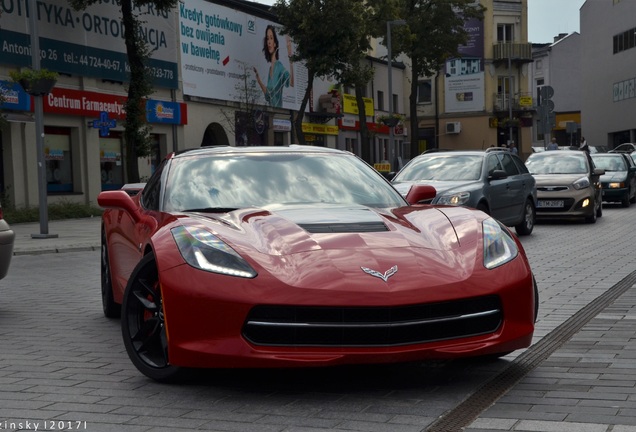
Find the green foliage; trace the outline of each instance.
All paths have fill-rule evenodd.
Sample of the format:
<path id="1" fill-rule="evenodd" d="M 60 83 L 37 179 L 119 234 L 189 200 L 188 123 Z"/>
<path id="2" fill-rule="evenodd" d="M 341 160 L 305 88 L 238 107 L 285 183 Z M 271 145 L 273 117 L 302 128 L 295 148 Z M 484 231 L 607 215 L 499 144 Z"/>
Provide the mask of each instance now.
<path id="1" fill-rule="evenodd" d="M 24 68 L 18 71 L 10 71 L 9 74 L 11 78 L 14 82 L 19 82 L 22 80 L 31 81 L 35 81 L 43 79 L 57 80 L 59 73 L 45 69 L 41 69 L 36 71 L 29 68 Z"/>
<path id="2" fill-rule="evenodd" d="M 308 103 L 314 77 L 330 77 L 340 82 L 352 83 L 365 80 L 358 77 L 357 72 L 364 69 L 361 66 L 364 55 L 370 46 L 367 15 L 368 11 L 363 0 L 278 0 L 272 8 L 283 27 L 282 34 L 288 34 L 296 45 L 296 49 L 292 58 L 294 62 L 303 61 L 308 71 L 307 90 L 303 98 L 296 121 L 296 132 L 300 135 L 303 114 Z M 304 139 L 299 135 L 301 143 Z M 364 75 L 368 76 L 367 70 Z"/>
<path id="3" fill-rule="evenodd" d="M 70 202 L 63 201 L 58 203 L 49 204 L 48 209 L 48 216 L 50 220 L 57 220 L 101 216 L 103 210 L 98 207 Z M 33 207 L 11 208 L 7 206 L 3 206 L 3 212 L 5 220 L 10 224 L 35 222 L 39 222 L 39 207 Z"/>

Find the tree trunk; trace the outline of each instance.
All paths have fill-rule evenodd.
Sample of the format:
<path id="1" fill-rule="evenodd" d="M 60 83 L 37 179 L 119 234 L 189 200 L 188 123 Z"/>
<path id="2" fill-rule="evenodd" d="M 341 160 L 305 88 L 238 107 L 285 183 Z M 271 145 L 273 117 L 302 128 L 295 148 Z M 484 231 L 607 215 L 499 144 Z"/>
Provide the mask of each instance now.
<path id="1" fill-rule="evenodd" d="M 302 100 L 301 105 L 299 109 L 298 114 L 295 120 L 295 132 L 298 139 L 298 144 L 306 144 L 305 138 L 302 129 L 302 124 L 306 107 L 308 103 L 312 89 L 310 85 L 308 85 Z M 314 71 L 308 71 L 308 83 L 312 83 L 314 78 Z"/>
<path id="2" fill-rule="evenodd" d="M 372 163 L 372 158 L 371 143 L 369 139 L 369 133 L 366 120 L 366 109 L 363 98 L 362 90 L 362 86 L 356 84 L 355 89 L 356 99 L 359 113 L 358 113 L 360 140 L 361 158 L 371 165 Z"/>
<path id="3" fill-rule="evenodd" d="M 416 60 L 413 60 L 411 82 L 411 89 L 409 99 L 410 125 L 410 138 L 411 142 L 410 147 L 410 157 L 411 159 L 421 153 L 419 147 L 419 133 L 418 126 L 417 103 L 418 77 L 416 72 L 417 68 Z"/>

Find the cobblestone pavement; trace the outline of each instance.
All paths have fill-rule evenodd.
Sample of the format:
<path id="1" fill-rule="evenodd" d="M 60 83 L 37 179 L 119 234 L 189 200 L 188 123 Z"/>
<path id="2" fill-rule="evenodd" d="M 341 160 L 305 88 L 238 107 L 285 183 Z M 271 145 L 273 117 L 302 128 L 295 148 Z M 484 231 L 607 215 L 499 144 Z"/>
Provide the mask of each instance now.
<path id="1" fill-rule="evenodd" d="M 16 248 L 9 274 L 0 284 L 0 430 L 25 430 L 28 422 L 32 431 L 37 421 L 39 430 L 140 431 L 152 432 L 181 430 L 287 432 L 354 431 L 400 432 L 423 431 L 502 371 L 524 351 L 493 362 L 464 361 L 296 370 L 218 370 L 199 373 L 193 381 L 178 385 L 157 384 L 140 375 L 128 359 L 122 343 L 118 320 L 109 320 L 102 316 L 99 292 L 99 220 L 50 221 L 50 232 L 59 234 L 57 239 L 31 239 L 30 234 L 38 232 L 37 225 L 16 225 Z M 469 424 L 468 430 L 563 431 L 636 431 L 636 369 L 634 289 L 630 289 L 598 315 Z M 538 281 L 541 300 L 535 343 L 541 340 L 636 269 L 632 223 L 636 208 L 607 207 L 602 218 L 594 225 L 575 223 L 541 223 L 532 235 L 522 239 Z"/>

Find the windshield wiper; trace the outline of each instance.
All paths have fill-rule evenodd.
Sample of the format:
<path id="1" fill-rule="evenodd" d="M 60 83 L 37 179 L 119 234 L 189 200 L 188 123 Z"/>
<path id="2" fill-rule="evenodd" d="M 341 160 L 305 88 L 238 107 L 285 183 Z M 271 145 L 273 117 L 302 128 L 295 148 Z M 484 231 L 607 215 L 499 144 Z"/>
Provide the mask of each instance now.
<path id="1" fill-rule="evenodd" d="M 226 213 L 238 210 L 238 208 L 222 207 L 208 207 L 204 208 L 198 208 L 183 210 L 183 212 L 192 212 L 213 213 Z"/>

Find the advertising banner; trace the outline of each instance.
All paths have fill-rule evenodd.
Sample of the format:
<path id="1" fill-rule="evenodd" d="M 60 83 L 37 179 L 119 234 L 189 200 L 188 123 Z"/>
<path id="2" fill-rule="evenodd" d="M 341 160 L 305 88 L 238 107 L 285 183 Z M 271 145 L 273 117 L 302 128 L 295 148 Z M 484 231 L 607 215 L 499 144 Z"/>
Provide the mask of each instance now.
<path id="1" fill-rule="evenodd" d="M 477 19 L 471 19 L 466 21 L 464 29 L 468 34 L 468 40 L 466 44 L 458 48 L 461 57 L 450 59 L 446 62 L 445 99 L 446 112 L 460 112 L 483 111 L 485 107 L 484 44 L 483 22 Z"/>
<path id="2" fill-rule="evenodd" d="M 58 72 L 128 82 L 129 67 L 124 39 L 124 28 L 117 0 L 103 0 L 81 11 L 74 11 L 65 0 L 37 0 L 32 3 L 37 5 L 36 17 L 40 39 L 41 67 Z M 151 51 L 149 67 L 158 87 L 178 88 L 177 44 L 174 11 L 159 12 L 150 4 L 134 7 L 134 12 L 142 23 L 140 33 Z M 32 64 L 30 17 L 29 2 L 25 0 L 0 0 L 0 34 L 2 63 L 28 67 Z"/>
<path id="3" fill-rule="evenodd" d="M 280 33 L 281 27 L 273 22 L 203 0 L 189 0 L 178 5 L 181 66 L 184 94 L 193 96 L 260 104 L 295 110 L 299 109 L 307 84 L 307 72 L 305 66 L 289 61 L 295 47 L 292 41 Z M 247 97 L 255 100 L 242 100 Z"/>

